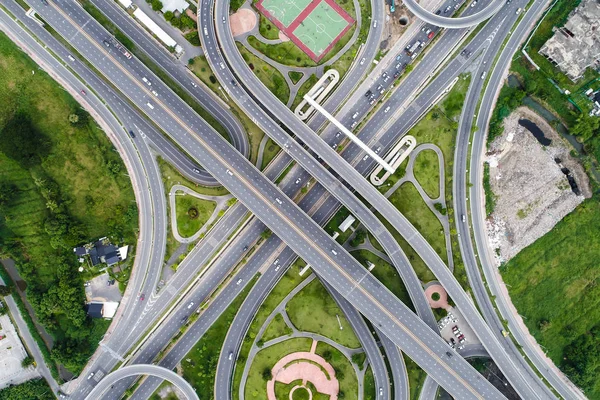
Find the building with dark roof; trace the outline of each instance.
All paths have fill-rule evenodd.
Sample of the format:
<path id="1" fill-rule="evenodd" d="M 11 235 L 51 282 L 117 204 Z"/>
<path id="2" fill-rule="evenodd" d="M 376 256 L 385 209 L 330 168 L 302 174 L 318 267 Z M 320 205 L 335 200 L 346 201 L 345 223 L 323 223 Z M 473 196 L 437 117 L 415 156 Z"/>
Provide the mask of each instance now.
<path id="1" fill-rule="evenodd" d="M 87 315 L 92 318 L 103 318 L 104 304 L 102 303 L 90 303 L 88 304 L 87 304 L 85 308 L 86 308 Z"/>
<path id="2" fill-rule="evenodd" d="M 102 263 L 107 264 L 108 267 L 112 266 L 125 259 L 127 255 L 127 250 L 128 246 L 126 246 L 119 248 L 110 242 L 107 238 L 101 238 L 92 244 L 92 243 L 72 249 L 76 255 L 81 258 L 86 255 L 88 255 L 92 266 L 96 266 Z"/>

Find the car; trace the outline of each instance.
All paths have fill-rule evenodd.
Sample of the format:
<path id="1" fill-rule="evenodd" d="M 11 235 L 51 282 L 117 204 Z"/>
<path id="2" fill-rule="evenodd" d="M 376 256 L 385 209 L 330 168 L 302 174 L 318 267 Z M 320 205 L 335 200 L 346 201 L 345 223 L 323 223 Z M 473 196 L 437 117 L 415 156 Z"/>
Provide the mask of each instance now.
<path id="1" fill-rule="evenodd" d="M 332 146 L 333 149 L 335 150 L 336 149 L 338 144 L 337 143 L 333 143 Z"/>
<path id="2" fill-rule="evenodd" d="M 84 287 L 89 287 L 91 284 L 89 281 L 84 283 Z"/>
<path id="3" fill-rule="evenodd" d="M 295 184 L 299 184 L 301 182 L 301 178 L 298 178 L 295 182 Z"/>
<path id="4" fill-rule="evenodd" d="M 459 343 L 463 344 L 467 341 L 466 340 L 464 337 L 461 339 L 459 339 Z"/>
<path id="5" fill-rule="evenodd" d="M 239 281 L 236 282 L 236 285 L 240 285 L 242 283 L 242 279 L 241 278 L 237 280 Z"/>
<path id="6" fill-rule="evenodd" d="M 152 94 L 157 97 L 158 97 L 158 93 L 154 90 L 152 90 Z"/>
<path id="7" fill-rule="evenodd" d="M 185 322 L 188 318 L 188 316 L 186 315 L 181 318 L 181 322 Z"/>
<path id="8" fill-rule="evenodd" d="M 81 92 L 80 90 L 81 94 L 85 96 L 87 94 L 85 90 L 81 90 Z"/>
<path id="9" fill-rule="evenodd" d="M 193 168 L 192 171 L 196 174 L 200 174 L 200 170 L 197 168 Z"/>
<path id="10" fill-rule="evenodd" d="M 107 47 L 110 47 L 110 42 L 106 40 L 103 40 L 103 44 Z"/>
<path id="11" fill-rule="evenodd" d="M 276 260 L 272 263 L 275 265 L 277 265 L 279 262 L 279 258 L 275 259 Z"/>
<path id="12" fill-rule="evenodd" d="M 447 351 L 446 354 L 448 357 L 452 357 L 452 353 Z"/>
<path id="13" fill-rule="evenodd" d="M 382 74 L 383 79 L 384 78 L 388 75 L 387 72 L 384 71 Z"/>
<path id="14" fill-rule="evenodd" d="M 423 26 L 421 30 L 423 32 L 425 32 L 427 28 L 426 26 Z"/>
<path id="15" fill-rule="evenodd" d="M 68 55 L 68 59 L 71 61 L 75 61 L 75 59 L 72 55 Z"/>
<path id="16" fill-rule="evenodd" d="M 388 82 L 388 81 L 390 78 L 391 77 L 387 76 L 383 79 L 384 82 Z"/>
<path id="17" fill-rule="evenodd" d="M 364 58 L 362 58 L 360 62 L 360 65 L 363 65 L 366 59 Z"/>
<path id="18" fill-rule="evenodd" d="M 402 66 L 401 62 L 400 64 L 399 62 L 397 65 L 396 63 L 395 69 L 399 70 Z"/>
<path id="19" fill-rule="evenodd" d="M 518 15 L 520 13 L 522 9 L 520 8 L 518 8 L 515 13 L 516 14 Z"/>
<path id="20" fill-rule="evenodd" d="M 373 91 L 369 90 L 365 93 L 365 97 L 367 97 L 367 98 L 371 96 L 372 92 Z"/>
<path id="21" fill-rule="evenodd" d="M 370 105 L 373 105 L 375 103 L 376 99 L 374 98 L 372 98 L 369 102 Z"/>
<path id="22" fill-rule="evenodd" d="M 336 138 L 340 136 L 341 135 L 341 131 L 338 131 L 335 136 Z"/>
<path id="23" fill-rule="evenodd" d="M 459 330 L 458 325 L 457 327 L 456 325 L 452 327 L 453 332 L 454 332 L 458 330 Z"/>
<path id="24" fill-rule="evenodd" d="M 233 176 L 233 172 L 231 170 L 227 169 L 226 172 L 228 175 Z"/>
<path id="25" fill-rule="evenodd" d="M 455 10 L 458 10 L 459 9 L 461 5 L 460 4 L 456 4 L 454 7 Z"/>
<path id="26" fill-rule="evenodd" d="M 439 15 L 438 16 L 441 14 L 441 10 L 437 10 L 435 13 L 435 15 Z"/>
<path id="27" fill-rule="evenodd" d="M 352 116 L 352 119 L 356 119 L 357 118 L 359 114 L 357 110 Z"/>
<path id="28" fill-rule="evenodd" d="M 47 0 L 41 0 L 42 3 L 47 6 L 48 4 Z"/>
<path id="29" fill-rule="evenodd" d="M 428 39 L 430 40 L 434 37 L 435 33 L 436 32 L 432 31 L 428 33 Z"/>
<path id="30" fill-rule="evenodd" d="M 275 268 L 276 273 L 279 269 L 280 267 L 278 264 Z"/>
<path id="31" fill-rule="evenodd" d="M 388 106 L 384 109 L 384 113 L 390 112 L 389 111 L 391 107 L 389 106 Z"/>
<path id="32" fill-rule="evenodd" d="M 187 305 L 187 309 L 191 309 L 193 307 L 194 303 L 195 302 L 190 302 L 188 306 Z"/>
<path id="33" fill-rule="evenodd" d="M 338 255 L 337 251 L 335 249 L 331 249 L 331 253 L 336 256 Z"/>
<path id="34" fill-rule="evenodd" d="M 431 34 L 429 33 L 433 31 L 432 30 L 428 28 L 428 30 L 427 28 L 425 32 L 427 35 Z"/>
<path id="35" fill-rule="evenodd" d="M 384 89 L 383 86 L 383 84 L 382 86 L 381 84 L 377 86 L 377 91 L 380 91 Z"/>
<path id="36" fill-rule="evenodd" d="M 225 25 L 226 22 L 226 19 L 223 15 L 222 20 L 222 21 Z"/>
<path id="37" fill-rule="evenodd" d="M 90 373 L 87 378 L 88 380 L 92 378 L 95 374 L 95 372 L 90 372 Z"/>
<path id="38" fill-rule="evenodd" d="M 232 78 L 231 83 L 233 86 L 237 86 L 237 82 L 233 79 Z"/>
<path id="39" fill-rule="evenodd" d="M 278 204 L 282 205 L 283 204 L 281 200 L 279 198 L 275 198 L 275 200 Z"/>
<path id="40" fill-rule="evenodd" d="M 394 78 L 398 78 L 400 75 L 400 71 L 396 71 L 398 72 L 395 72 L 393 76 Z"/>
<path id="41" fill-rule="evenodd" d="M 135 135 L 133 131 L 131 130 L 129 130 L 129 134 L 131 138 L 135 138 Z"/>
<path id="42" fill-rule="evenodd" d="M 244 252 L 248 250 L 248 246 L 244 246 L 243 249 Z"/>
<path id="43" fill-rule="evenodd" d="M 383 389 L 381 386 L 379 389 L 379 395 L 382 396 L 383 396 Z"/>
<path id="44" fill-rule="evenodd" d="M 475 7 L 477 3 L 477 0 L 475 0 L 471 3 L 470 7 Z"/>
<path id="45" fill-rule="evenodd" d="M 399 54 L 396 58 L 397 61 L 400 61 L 402 57 L 401 53 L 400 56 Z"/>
<path id="46" fill-rule="evenodd" d="M 379 93 L 382 94 L 383 94 L 385 90 L 386 89 L 382 87 Z"/>
<path id="47" fill-rule="evenodd" d="M 370 157 L 367 155 L 365 155 L 362 160 L 365 161 Z"/>
<path id="48" fill-rule="evenodd" d="M 142 293 L 139 298 L 140 301 L 144 301 L 145 297 L 145 294 Z"/>
<path id="49" fill-rule="evenodd" d="M 462 218 L 462 221 L 463 223 L 466 222 L 466 216 L 463 214 L 461 218 Z"/>
<path id="50" fill-rule="evenodd" d="M 195 82 L 191 82 L 191 85 L 196 88 L 198 87 L 196 83 Z"/>
<path id="51" fill-rule="evenodd" d="M 374 21 L 373 27 L 376 28 L 377 26 L 377 21 Z"/>
<path id="52" fill-rule="evenodd" d="M 60 399 L 65 399 L 67 398 L 66 394 L 61 391 L 58 391 L 57 393 Z M 45 1 L 42 2 L 46 3 Z"/>
<path id="53" fill-rule="evenodd" d="M 381 146 L 380 146 L 376 149 L 375 154 L 378 154 L 380 152 L 381 148 Z"/>
<path id="54" fill-rule="evenodd" d="M 455 344 L 455 339 L 454 338 L 450 338 L 450 340 L 451 344 Z"/>
<path id="55" fill-rule="evenodd" d="M 358 122 L 356 121 L 354 121 L 351 126 L 351 128 L 355 128 L 357 126 Z"/>
<path id="56" fill-rule="evenodd" d="M 230 352 L 228 356 L 228 360 L 230 360 L 231 361 L 233 357 L 233 352 Z"/>
<path id="57" fill-rule="evenodd" d="M 481 75 L 481 78 L 482 80 L 485 79 L 486 75 L 487 75 L 487 71 L 483 71 Z"/>
<path id="58" fill-rule="evenodd" d="M 145 77 L 143 77 L 142 80 L 144 82 L 150 86 L 151 86 L 151 84 L 149 80 Z"/>
<path id="59" fill-rule="evenodd" d="M 451 10 L 452 6 L 448 6 L 444 9 L 444 13 L 447 13 Z"/>
<path id="60" fill-rule="evenodd" d="M 463 345 L 459 345 L 458 348 L 460 350 L 464 349 L 466 347 Z"/>

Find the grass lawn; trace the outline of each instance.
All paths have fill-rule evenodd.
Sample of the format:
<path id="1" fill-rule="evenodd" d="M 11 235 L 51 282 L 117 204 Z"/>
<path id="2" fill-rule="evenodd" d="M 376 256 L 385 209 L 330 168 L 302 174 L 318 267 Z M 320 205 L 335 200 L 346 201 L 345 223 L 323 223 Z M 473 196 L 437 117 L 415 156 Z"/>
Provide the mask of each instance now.
<path id="1" fill-rule="evenodd" d="M 274 40 L 279 39 L 279 29 L 266 18 L 262 14 L 258 13 L 259 15 L 259 32 L 264 38 Z"/>
<path id="2" fill-rule="evenodd" d="M 338 243 L 343 244 L 353 232 L 350 228 L 345 231 L 347 232 L 342 232 L 338 230 L 339 225 L 351 214 L 345 207 L 341 207 L 338 211 L 327 224 L 324 228 L 327 233 L 331 236 L 334 232 L 338 231 L 340 233 L 336 240 Z M 357 222 L 353 223 L 354 227 L 359 223 Z"/>
<path id="3" fill-rule="evenodd" d="M 160 157 L 157 158 L 164 184 L 165 190 L 165 195 L 168 195 L 170 189 L 173 185 L 178 184 L 189 188 L 198 193 L 207 195 L 216 196 L 224 195 L 229 193 L 223 186 L 213 187 L 205 187 L 197 184 L 189 180 L 182 175 L 169 163 Z"/>
<path id="4" fill-rule="evenodd" d="M 268 379 L 263 379 L 263 370 L 270 369 L 284 356 L 295 352 L 307 352 L 311 349 L 312 339 L 308 338 L 293 338 L 263 349 L 258 352 L 255 356 L 249 371 L 245 389 L 245 398 L 266 398 L 266 383 Z"/>
<path id="5" fill-rule="evenodd" d="M 262 42 L 253 36 L 248 36 L 248 43 L 257 50 L 269 58 L 285 65 L 301 67 L 312 67 L 317 65 L 315 62 L 291 41 L 284 42 L 276 44 L 268 44 Z"/>
<path id="6" fill-rule="evenodd" d="M 324 342 L 318 342 L 316 349 L 316 354 L 321 355 L 325 360 L 331 364 L 335 371 L 339 384 L 340 390 L 338 394 L 338 398 L 342 398 L 348 400 L 353 400 L 358 399 L 358 382 L 357 377 L 350 361 L 346 357 L 345 355 L 335 348 Z"/>
<path id="7" fill-rule="evenodd" d="M 408 182 L 399 187 L 389 198 L 391 202 L 407 218 L 424 237 L 436 251 L 442 259 L 447 261 L 445 241 L 442 226 L 439 220 L 427 206 L 413 184 Z"/>
<path id="8" fill-rule="evenodd" d="M 290 90 L 284 77 L 278 70 L 254 55 L 249 51 L 240 43 L 236 42 L 239 51 L 249 67 L 260 80 L 282 103 L 287 104 L 290 96 Z"/>
<path id="9" fill-rule="evenodd" d="M 277 314 L 273 319 L 265 331 L 261 339 L 264 342 L 283 336 L 292 334 L 292 329 L 287 326 L 281 314 Z"/>
<path id="10" fill-rule="evenodd" d="M 242 110 L 238 107 L 236 103 L 229 98 L 225 96 L 224 92 L 220 90 L 220 86 L 207 61 L 204 56 L 199 56 L 192 59 L 192 63 L 188 63 L 188 68 L 222 100 L 227 104 L 234 115 L 238 118 L 245 130 L 248 136 L 250 145 L 250 159 L 254 164 L 258 155 L 258 149 L 261 141 L 265 133 L 253 123 Z"/>
<path id="11" fill-rule="evenodd" d="M 264 170 L 266 167 L 279 152 L 281 149 L 272 139 L 268 139 L 264 149 L 261 170 Z"/>
<path id="12" fill-rule="evenodd" d="M 194 347 L 184 358 L 192 360 L 191 362 L 184 361 L 181 363 L 183 370 L 183 376 L 194 388 L 199 393 L 205 394 L 207 398 L 213 398 L 216 367 L 221 350 L 222 345 L 231 324 L 236 314 L 254 283 L 256 280 L 256 276 L 235 299 L 207 331 Z"/>
<path id="13" fill-rule="evenodd" d="M 289 269 L 269 294 L 260 307 L 250 326 L 241 348 L 240 355 L 236 361 L 232 394 L 234 400 L 238 400 L 239 387 L 243 370 L 250 348 L 260 329 L 268 317 L 275 308 L 291 290 L 304 280 L 310 274 L 305 272 L 304 276 L 298 276 L 298 272 L 306 265 L 302 260 L 298 259 Z"/>
<path id="14" fill-rule="evenodd" d="M 414 362 L 410 358 L 403 354 L 404 361 L 406 366 L 409 381 L 410 393 L 410 400 L 418 400 L 421 391 L 427 374 Z"/>
<path id="15" fill-rule="evenodd" d="M 363 388 L 364 392 L 364 400 L 377 400 L 377 397 L 374 377 L 371 366 L 368 366 L 367 370 L 364 376 Z"/>
<path id="16" fill-rule="evenodd" d="M 366 266 L 366 260 L 373 262 L 376 266 L 371 272 L 381 283 L 389 289 L 392 293 L 412 310 L 414 310 L 413 306 L 407 291 L 398 273 L 394 267 L 388 263 L 367 250 L 358 250 L 351 253 L 360 263 Z"/>
<path id="17" fill-rule="evenodd" d="M 177 227 L 180 234 L 184 237 L 189 237 L 194 235 L 206 222 L 209 219 L 216 207 L 216 203 L 212 201 L 197 198 L 191 195 L 178 191 L 175 197 L 175 204 L 177 220 Z"/>
<path id="18" fill-rule="evenodd" d="M 297 71 L 289 71 L 288 74 L 293 83 L 296 84 L 304 75 L 304 73 Z"/>
<path id="19" fill-rule="evenodd" d="M 20 384 L 0 389 L 0 399 L 3 400 L 31 399 L 42 400 L 53 400 L 55 397 L 46 381 L 43 379 L 33 379 Z"/>
<path id="20" fill-rule="evenodd" d="M 298 89 L 296 96 L 292 105 L 290 108 L 291 110 L 295 110 L 298 105 L 309 90 L 317 83 L 318 79 L 316 75 L 312 74 Z"/>
<path id="21" fill-rule="evenodd" d="M 345 316 L 320 281 L 314 280 L 305 287 L 288 302 L 286 306 L 286 310 L 291 321 L 298 330 L 317 333 L 329 338 L 344 346 L 352 348 L 359 348 L 360 344 Z M 337 318 L 338 316 L 343 329 L 340 329 Z"/>
<path id="22" fill-rule="evenodd" d="M 600 287 L 597 283 L 600 278 L 600 270 L 597 263 L 600 258 L 600 207 L 597 195 L 579 206 L 554 227 L 551 231 L 523 250 L 514 258 L 501 268 L 503 279 L 509 285 L 509 291 L 513 302 L 520 314 L 526 317 L 525 322 L 529 330 L 540 344 L 548 349 L 548 355 L 556 365 L 561 365 L 565 348 L 581 335 L 600 323 Z M 600 392 L 590 393 L 586 390 L 586 395 L 590 398 L 600 398 Z"/>
<path id="23" fill-rule="evenodd" d="M 437 198 L 439 195 L 439 184 L 440 180 L 439 173 L 439 163 L 437 154 L 432 150 L 424 150 L 419 153 L 415 161 L 414 168 L 414 173 L 415 177 L 423 189 L 430 198 Z"/>
<path id="24" fill-rule="evenodd" d="M 82 279 L 76 272 L 78 265 L 71 249 L 78 244 L 104 236 L 110 237 L 119 244 L 135 245 L 137 238 L 138 215 L 132 188 L 123 163 L 108 138 L 76 101 L 12 43 L 4 34 L 0 34 L 0 122 L 0 186 L 12 194 L 2 199 L 0 223 L 0 247 L 4 256 L 15 259 L 19 272 L 28 285 L 27 295 L 41 321 L 56 340 L 59 354 L 65 355 L 69 351 L 73 351 L 68 366 L 75 374 L 80 370 L 96 347 L 93 322 L 85 317 L 83 307 L 85 299 Z M 61 301 L 56 298 L 68 289 L 70 294 Z M 68 122 L 70 114 L 79 118 L 77 123 Z"/>
<path id="25" fill-rule="evenodd" d="M 293 393 L 292 400 L 309 400 L 310 397 L 314 400 L 330 400 L 330 396 L 322 393 L 318 393 L 315 386 L 308 380 L 305 386 L 303 386 L 307 389 L 296 389 Z M 297 380 L 291 382 L 287 385 L 280 382 L 275 382 L 275 394 L 277 399 L 283 399 L 285 400 L 290 399 L 290 393 L 292 389 L 296 386 L 302 386 L 302 380 Z M 312 397 L 309 396 L 307 390 L 311 391 Z"/>

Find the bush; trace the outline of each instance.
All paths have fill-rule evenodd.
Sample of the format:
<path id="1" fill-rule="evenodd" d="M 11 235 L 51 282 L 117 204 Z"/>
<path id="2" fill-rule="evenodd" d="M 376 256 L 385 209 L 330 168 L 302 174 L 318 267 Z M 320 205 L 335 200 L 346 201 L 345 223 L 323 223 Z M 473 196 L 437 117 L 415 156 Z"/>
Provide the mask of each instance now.
<path id="1" fill-rule="evenodd" d="M 159 0 L 151 0 L 151 5 L 153 10 L 156 11 L 160 11 L 163 7 L 163 5 L 161 1 Z"/>

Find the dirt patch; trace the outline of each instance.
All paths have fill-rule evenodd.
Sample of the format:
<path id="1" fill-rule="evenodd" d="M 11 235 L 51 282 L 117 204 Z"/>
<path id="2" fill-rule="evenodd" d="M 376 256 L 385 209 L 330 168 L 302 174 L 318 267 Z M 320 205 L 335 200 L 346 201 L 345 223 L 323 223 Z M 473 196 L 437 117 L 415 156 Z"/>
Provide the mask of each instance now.
<path id="1" fill-rule="evenodd" d="M 556 224 L 586 198 L 591 196 L 588 178 L 583 168 L 570 154 L 570 147 L 547 122 L 526 107 L 521 107 L 506 118 L 504 134 L 499 137 L 492 143 L 486 156 L 490 171 L 490 185 L 496 199 L 494 210 L 487 222 L 488 238 L 491 246 L 495 251 L 497 265 L 512 258 L 521 250 L 549 231 Z M 549 145 L 543 146 L 528 129 L 522 126 L 523 120 L 531 121 L 541 130 L 546 141 L 552 141 Z M 576 184 L 580 194 L 574 192 L 567 176 L 566 172 Z"/>
<path id="2" fill-rule="evenodd" d="M 401 0 L 395 0 L 395 11 L 392 13 L 389 6 L 386 6 L 386 26 L 382 38 L 383 40 L 380 44 L 380 49 L 383 51 L 387 50 L 396 43 L 408 28 L 416 19 L 416 18 L 403 4 Z"/>
<path id="3" fill-rule="evenodd" d="M 237 12 L 230 16 L 230 26 L 232 31 L 233 37 L 238 36 L 251 31 L 255 28 L 257 24 L 258 18 L 256 13 L 250 9 L 244 8 L 240 8 Z"/>
<path id="4" fill-rule="evenodd" d="M 439 308 L 448 309 L 450 308 L 448 302 L 447 298 L 447 294 L 445 290 L 441 285 L 437 284 L 433 284 L 428 286 L 425 290 L 425 295 L 431 308 Z"/>

